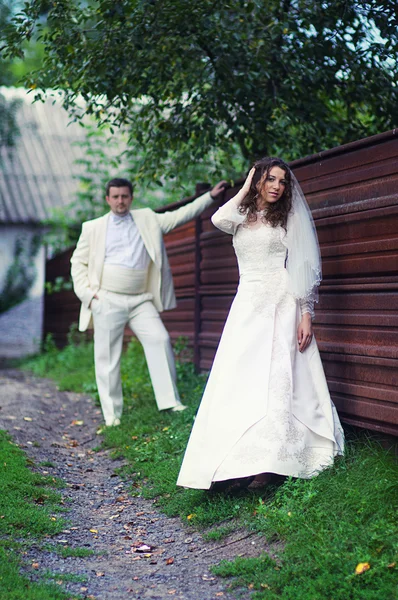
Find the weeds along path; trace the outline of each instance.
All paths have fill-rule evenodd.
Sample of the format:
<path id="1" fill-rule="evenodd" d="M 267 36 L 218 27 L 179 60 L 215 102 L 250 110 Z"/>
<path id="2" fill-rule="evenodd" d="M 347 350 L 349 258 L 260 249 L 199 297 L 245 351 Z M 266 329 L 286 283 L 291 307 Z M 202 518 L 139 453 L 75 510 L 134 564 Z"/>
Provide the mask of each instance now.
<path id="1" fill-rule="evenodd" d="M 128 484 L 115 475 L 115 469 L 122 464 L 110 458 L 108 451 L 93 451 L 101 443 L 96 431 L 102 420 L 98 409 L 90 398 L 77 394 L 58 391 L 51 381 L 35 378 L 21 371 L 8 369 L 0 371 L 0 429 L 6 429 L 32 460 L 37 471 L 63 479 L 66 484 L 63 494 L 66 513 L 53 516 L 68 519 L 67 529 L 44 544 L 32 547 L 24 559 L 27 573 L 34 578 L 47 571 L 64 576 L 69 573 L 79 577 L 65 585 L 69 593 L 96 600 L 122 600 L 131 598 L 160 599 L 211 600 L 236 598 L 224 581 L 211 575 L 209 567 L 223 559 L 231 559 L 238 555 L 251 556 L 260 554 L 265 548 L 265 538 L 247 537 L 247 533 L 241 532 L 219 542 L 205 542 L 200 534 L 177 519 L 169 518 L 154 510 L 152 501 L 128 495 Z M 93 550 L 92 555 L 81 557 L 62 557 L 62 547 Z M 145 544 L 148 548 L 138 553 L 136 549 Z M 250 597 L 247 588 L 242 597 Z"/>

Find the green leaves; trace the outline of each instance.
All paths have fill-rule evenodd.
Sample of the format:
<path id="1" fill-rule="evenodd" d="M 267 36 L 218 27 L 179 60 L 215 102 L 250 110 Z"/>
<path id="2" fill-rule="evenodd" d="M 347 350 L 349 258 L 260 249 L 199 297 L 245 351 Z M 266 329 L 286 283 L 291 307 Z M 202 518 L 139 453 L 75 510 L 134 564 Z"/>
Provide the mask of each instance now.
<path id="1" fill-rule="evenodd" d="M 88 112 L 98 120 L 128 130 L 131 155 L 145 155 L 140 175 L 150 181 L 161 171 L 164 179 L 186 172 L 189 164 L 206 161 L 216 175 L 231 176 L 233 168 L 225 172 L 225 163 L 215 151 L 232 160 L 238 146 L 244 164 L 263 154 L 277 153 L 291 159 L 385 130 L 396 125 L 397 88 L 394 84 L 398 47 L 394 6 L 390 1 L 358 3 L 353 1 L 259 0 L 216 3 L 209 0 L 165 0 L 161 3 L 135 0 L 100 1 L 83 5 L 76 0 L 66 0 L 49 4 L 31 0 L 20 13 L 9 36 L 9 53 L 17 53 L 34 26 L 43 32 L 45 56 L 43 69 L 31 79 L 39 88 L 49 86 L 66 90 L 65 106 L 72 111 L 79 93 L 86 99 Z M 45 8 L 47 20 L 43 23 L 38 16 Z"/>

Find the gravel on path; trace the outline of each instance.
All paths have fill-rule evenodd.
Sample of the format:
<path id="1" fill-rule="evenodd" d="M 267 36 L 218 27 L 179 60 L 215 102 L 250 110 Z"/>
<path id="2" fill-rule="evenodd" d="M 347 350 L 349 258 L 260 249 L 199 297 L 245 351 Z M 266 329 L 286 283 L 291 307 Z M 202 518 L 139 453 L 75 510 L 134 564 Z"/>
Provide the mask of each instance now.
<path id="1" fill-rule="evenodd" d="M 96 431 L 102 422 L 101 413 L 90 398 L 81 394 L 58 391 L 52 381 L 34 377 L 22 371 L 6 368 L 0 371 L 0 429 L 8 430 L 14 439 L 33 461 L 38 472 L 61 478 L 67 483 L 62 495 L 67 511 L 68 529 L 51 539 L 51 544 L 92 550 L 94 554 L 82 558 L 74 557 L 63 558 L 57 553 L 44 550 L 39 546 L 31 548 L 26 557 L 26 571 L 33 579 L 41 569 L 62 575 L 69 573 L 84 577 L 84 581 L 69 582 L 64 585 L 69 592 L 93 600 L 109 600 L 140 599 L 163 600 L 171 598 L 182 600 L 229 600 L 236 597 L 247 598 L 251 595 L 249 590 L 232 591 L 228 589 L 228 582 L 211 574 L 209 567 L 223 559 L 232 559 L 239 555 L 244 557 L 255 556 L 268 550 L 265 539 L 241 530 L 218 542 L 205 542 L 201 534 L 178 519 L 167 517 L 154 508 L 153 501 L 128 494 L 129 484 L 116 475 L 115 471 L 123 462 L 111 459 L 109 450 L 93 451 L 101 443 Z M 136 551 L 143 544 L 149 546 L 149 550 L 141 552 Z"/>

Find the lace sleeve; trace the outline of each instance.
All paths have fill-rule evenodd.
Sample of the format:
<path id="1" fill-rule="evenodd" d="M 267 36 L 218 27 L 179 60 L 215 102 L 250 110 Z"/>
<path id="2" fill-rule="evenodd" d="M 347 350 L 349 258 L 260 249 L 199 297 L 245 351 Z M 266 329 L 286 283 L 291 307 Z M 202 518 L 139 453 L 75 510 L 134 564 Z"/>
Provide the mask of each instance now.
<path id="1" fill-rule="evenodd" d="M 312 319 L 314 319 L 315 315 L 314 308 L 314 300 L 312 299 L 300 299 L 299 302 L 302 316 L 306 313 L 310 314 Z"/>
<path id="2" fill-rule="evenodd" d="M 218 209 L 213 215 L 211 219 L 213 224 L 219 229 L 224 232 L 233 235 L 240 224 L 244 222 L 246 216 L 239 212 L 238 208 L 242 199 L 242 195 L 239 191 L 235 196 Z"/>

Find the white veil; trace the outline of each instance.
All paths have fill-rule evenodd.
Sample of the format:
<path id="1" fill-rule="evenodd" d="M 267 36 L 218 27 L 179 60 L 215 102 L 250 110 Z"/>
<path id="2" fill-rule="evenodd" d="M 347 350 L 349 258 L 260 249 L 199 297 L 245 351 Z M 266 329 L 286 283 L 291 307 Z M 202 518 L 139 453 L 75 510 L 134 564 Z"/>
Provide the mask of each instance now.
<path id="1" fill-rule="evenodd" d="M 289 292 L 297 299 L 311 302 L 318 301 L 318 287 L 322 279 L 321 258 L 316 228 L 307 202 L 300 186 L 294 174 L 290 170 L 292 190 L 292 208 L 289 214 L 287 224 L 287 232 L 285 240 L 288 250 L 286 268 L 289 275 Z"/>

